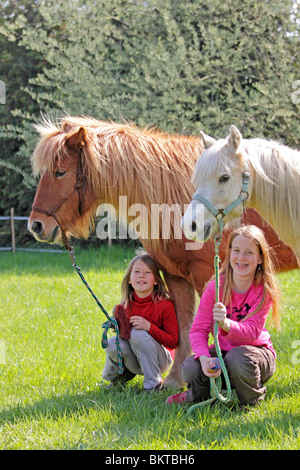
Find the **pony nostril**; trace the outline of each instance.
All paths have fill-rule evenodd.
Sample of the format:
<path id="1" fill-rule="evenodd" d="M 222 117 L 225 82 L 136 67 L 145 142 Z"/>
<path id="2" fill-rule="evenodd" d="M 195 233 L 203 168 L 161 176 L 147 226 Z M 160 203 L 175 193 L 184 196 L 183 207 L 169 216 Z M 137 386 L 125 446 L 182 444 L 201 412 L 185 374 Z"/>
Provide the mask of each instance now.
<path id="1" fill-rule="evenodd" d="M 204 240 L 207 240 L 210 236 L 211 229 L 211 225 L 212 224 L 208 223 L 204 225 Z"/>
<path id="2" fill-rule="evenodd" d="M 43 224 L 41 222 L 37 221 L 33 221 L 32 226 L 31 224 L 31 229 L 34 233 L 39 234 L 43 231 Z"/>

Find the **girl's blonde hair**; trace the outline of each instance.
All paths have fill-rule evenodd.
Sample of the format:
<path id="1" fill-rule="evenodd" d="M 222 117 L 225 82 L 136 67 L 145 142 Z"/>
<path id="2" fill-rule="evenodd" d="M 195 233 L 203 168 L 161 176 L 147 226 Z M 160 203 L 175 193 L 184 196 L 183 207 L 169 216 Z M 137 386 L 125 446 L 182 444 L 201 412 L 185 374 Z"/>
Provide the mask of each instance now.
<path id="1" fill-rule="evenodd" d="M 152 298 L 155 302 L 159 300 L 166 299 L 171 300 L 171 297 L 166 287 L 162 278 L 159 270 L 157 266 L 152 259 L 147 253 L 142 253 L 133 258 L 130 263 L 121 285 L 122 301 L 121 303 L 126 307 L 129 306 L 133 298 L 134 289 L 130 283 L 130 278 L 134 263 L 139 260 L 146 264 L 152 273 L 155 279 L 156 285 L 155 283 L 154 288 L 152 294 Z"/>
<path id="2" fill-rule="evenodd" d="M 256 310 L 245 317 L 246 319 L 255 314 L 263 307 L 268 298 L 271 298 L 272 302 L 272 321 L 276 327 L 279 327 L 279 307 L 280 293 L 271 256 L 271 249 L 267 242 L 263 231 L 254 225 L 249 225 L 245 226 L 242 226 L 232 231 L 229 236 L 226 256 L 219 274 L 222 278 L 223 291 L 222 302 L 226 306 L 230 304 L 233 290 L 233 271 L 230 262 L 230 253 L 233 241 L 238 235 L 242 235 L 255 243 L 263 261 L 257 266 L 254 278 L 254 285 L 257 286 L 263 283 L 263 296 L 261 301 Z"/>

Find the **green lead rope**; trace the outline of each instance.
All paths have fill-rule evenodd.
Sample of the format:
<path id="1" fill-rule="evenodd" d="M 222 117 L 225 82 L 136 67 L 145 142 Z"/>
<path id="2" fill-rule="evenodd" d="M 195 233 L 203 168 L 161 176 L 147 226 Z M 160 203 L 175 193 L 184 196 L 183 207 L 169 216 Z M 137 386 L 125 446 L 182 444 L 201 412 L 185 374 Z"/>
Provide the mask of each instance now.
<path id="1" fill-rule="evenodd" d="M 213 333 L 216 352 L 220 363 L 221 369 L 225 379 L 227 390 L 227 394 L 228 395 L 224 396 L 220 393 L 221 391 L 222 382 L 221 377 L 213 378 L 215 377 L 210 377 L 210 390 L 211 398 L 205 401 L 197 403 L 189 408 L 188 413 L 192 412 L 194 409 L 205 406 L 212 403 L 217 399 L 224 403 L 231 400 L 231 386 L 229 378 L 223 358 L 218 339 L 218 322 L 216 321 L 214 325 Z M 215 252 L 214 265 L 215 273 L 216 303 L 220 302 L 219 301 L 220 282 L 219 279 L 219 265 L 220 261 L 219 254 L 219 247 L 221 240 L 220 236 L 216 236 L 214 241 L 215 245 Z"/>
<path id="2" fill-rule="evenodd" d="M 107 347 L 108 342 L 107 337 L 107 333 L 109 328 L 114 328 L 116 332 L 116 342 L 118 359 L 119 369 L 119 374 L 121 374 L 125 371 L 122 362 L 122 358 L 120 345 L 120 341 L 119 328 L 118 323 L 115 317 L 110 317 L 109 315 L 91 289 L 80 269 L 74 261 L 72 265 L 84 284 L 95 300 L 97 304 L 105 315 L 107 317 L 108 321 L 103 324 L 101 328 L 104 328 L 101 344 L 104 349 Z"/>

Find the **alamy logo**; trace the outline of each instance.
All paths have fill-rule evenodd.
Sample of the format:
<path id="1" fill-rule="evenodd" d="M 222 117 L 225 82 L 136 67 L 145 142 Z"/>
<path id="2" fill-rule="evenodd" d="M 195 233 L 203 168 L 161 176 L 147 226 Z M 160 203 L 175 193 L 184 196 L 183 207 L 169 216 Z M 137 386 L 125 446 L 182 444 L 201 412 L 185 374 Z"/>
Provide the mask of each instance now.
<path id="1" fill-rule="evenodd" d="M 108 239 L 125 239 L 129 238 L 134 239 L 146 239 L 157 240 L 159 239 L 168 240 L 172 238 L 179 240 L 183 238 L 183 233 L 180 222 L 183 215 L 181 204 L 174 204 L 170 206 L 167 204 L 151 204 L 150 211 L 144 204 L 136 203 L 128 206 L 127 196 L 119 196 L 118 212 L 113 205 L 105 203 L 100 205 L 97 210 L 96 215 L 101 218 L 96 227 L 96 233 L 99 239 L 103 240 Z M 199 224 L 199 230 L 203 225 L 204 205 L 197 205 L 196 223 Z M 203 243 L 195 242 L 186 242 L 185 245 L 186 250 L 198 250 L 202 248 Z M 184 205 L 184 211 L 187 209 L 188 205 Z"/>
<path id="2" fill-rule="evenodd" d="M 0 340 L 0 364 L 5 364 L 6 360 L 6 347 L 4 341 Z"/>
<path id="3" fill-rule="evenodd" d="M 292 342 L 292 348 L 296 350 L 295 351 L 292 355 L 292 362 L 295 366 L 296 365 L 300 363 L 300 340 L 296 340 Z"/>
<path id="4" fill-rule="evenodd" d="M 0 104 L 6 104 L 6 87 L 4 82 L 0 80 Z"/>
<path id="5" fill-rule="evenodd" d="M 291 95 L 292 103 L 295 104 L 300 104 L 300 80 L 297 80 L 292 83 L 292 89 L 295 90 Z"/>

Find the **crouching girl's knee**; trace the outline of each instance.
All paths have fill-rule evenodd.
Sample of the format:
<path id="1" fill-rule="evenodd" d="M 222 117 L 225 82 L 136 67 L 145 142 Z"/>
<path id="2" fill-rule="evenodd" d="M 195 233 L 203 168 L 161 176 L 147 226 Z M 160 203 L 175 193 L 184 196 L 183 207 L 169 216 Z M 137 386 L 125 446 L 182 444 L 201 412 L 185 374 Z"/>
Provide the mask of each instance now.
<path id="1" fill-rule="evenodd" d="M 139 330 L 133 327 L 131 330 L 130 344 L 139 348 L 143 347 L 148 340 L 150 338 L 151 338 L 148 332 L 144 330 Z"/>
<path id="2" fill-rule="evenodd" d="M 231 378 L 238 377 L 247 377 L 255 369 L 255 365 L 252 360 L 247 354 L 244 347 L 233 348 L 226 354 L 225 361 L 226 366 L 228 369 Z"/>

